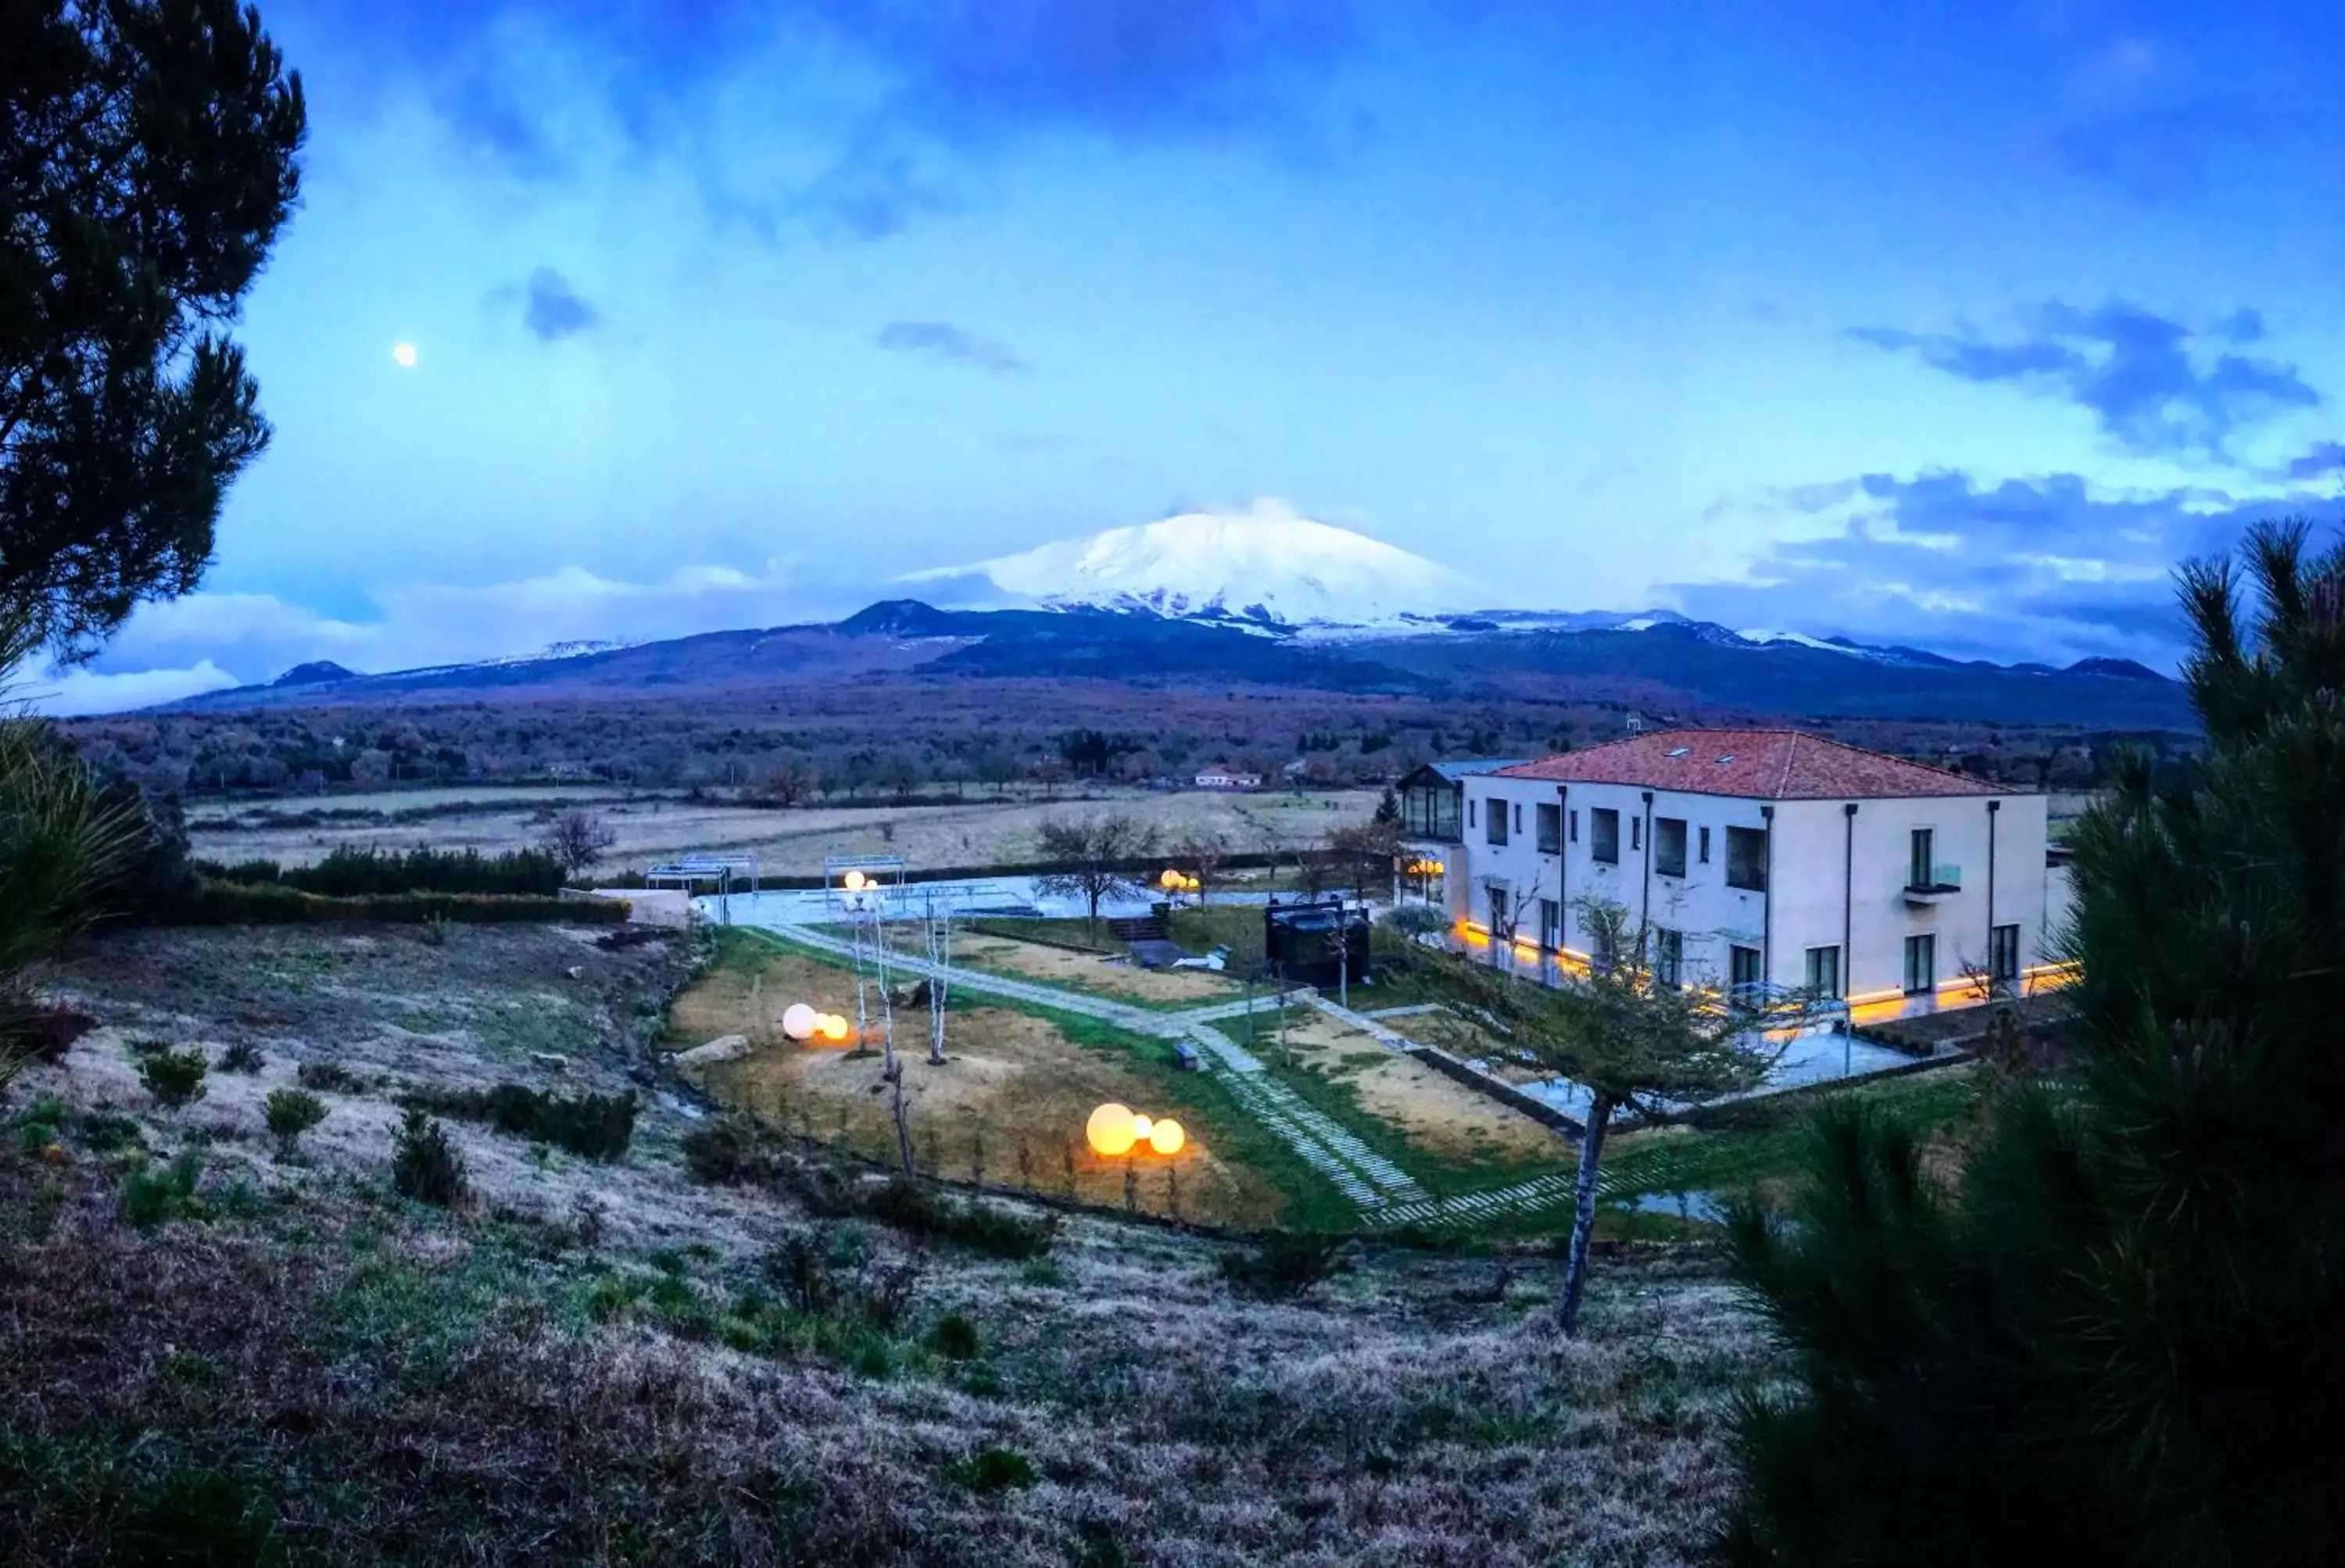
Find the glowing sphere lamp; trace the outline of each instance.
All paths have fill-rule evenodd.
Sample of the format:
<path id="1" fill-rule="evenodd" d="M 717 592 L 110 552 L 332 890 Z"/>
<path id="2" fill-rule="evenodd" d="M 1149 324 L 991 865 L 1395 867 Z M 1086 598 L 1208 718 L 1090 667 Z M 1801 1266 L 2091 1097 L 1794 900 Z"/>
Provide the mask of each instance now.
<path id="1" fill-rule="evenodd" d="M 1137 1141 L 1134 1114 L 1127 1107 L 1118 1103 L 1107 1103 L 1096 1108 L 1086 1124 L 1086 1136 L 1092 1149 L 1103 1156 L 1117 1157 L 1130 1153 Z"/>

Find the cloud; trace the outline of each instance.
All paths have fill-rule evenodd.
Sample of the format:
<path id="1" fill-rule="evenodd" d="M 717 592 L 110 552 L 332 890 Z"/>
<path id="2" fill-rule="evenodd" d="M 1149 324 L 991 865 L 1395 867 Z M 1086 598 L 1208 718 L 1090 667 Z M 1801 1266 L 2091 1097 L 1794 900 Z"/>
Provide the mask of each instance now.
<path id="1" fill-rule="evenodd" d="M 574 565 L 535 577 L 480 585 L 411 583 L 378 589 L 370 615 L 341 618 L 268 594 L 202 592 L 141 607 L 90 667 L 27 685 L 58 687 L 62 701 L 80 705 L 56 711 L 98 711 L 164 701 L 212 687 L 268 681 L 299 663 L 328 658 L 358 671 L 375 673 L 531 654 L 556 642 L 658 640 L 711 631 L 838 618 L 885 595 L 882 586 L 774 562 L 752 572 L 725 565 L 688 566 L 649 583 L 606 576 Z"/>
<path id="2" fill-rule="evenodd" d="M 2301 513 L 2334 522 L 2335 503 L 2299 494 L 2258 500 L 2193 488 L 2127 494 L 2102 492 L 2080 475 L 2061 473 L 1987 484 L 1958 470 L 1907 478 L 1872 473 L 1851 483 L 1842 502 L 1820 512 L 1810 504 L 1824 487 L 1769 496 L 1748 521 L 1777 537 L 1739 581 L 1679 585 L 1670 590 L 1687 613 L 1740 626 L 1757 626 L 1927 647 L 1952 655 L 2063 663 L 2096 655 L 2132 657 L 2158 667 L 2172 667 L 2186 636 L 2173 592 L 2172 570 L 2183 559 L 2228 550 L 2252 521 Z"/>
<path id="3" fill-rule="evenodd" d="M 878 346 L 888 351 L 921 354 L 949 362 L 967 365 L 1000 378 L 1026 373 L 1030 366 L 1008 345 L 968 331 L 949 322 L 899 321 L 888 323 L 877 336 Z"/>
<path id="4" fill-rule="evenodd" d="M 2313 479 L 2345 470 L 2345 443 L 2325 440 L 2315 443 L 2307 452 L 2288 463 L 2285 472 L 2288 478 L 2299 481 Z"/>
<path id="5" fill-rule="evenodd" d="M 543 341 L 552 342 L 577 334 L 594 324 L 599 319 L 596 311 L 553 269 L 542 267 L 533 271 L 527 281 L 523 319 L 528 330 Z"/>
<path id="6" fill-rule="evenodd" d="M 160 668 L 106 675 L 80 667 L 51 671 L 43 677 L 23 681 L 10 695 L 28 700 L 35 711 L 59 717 L 113 713 L 180 699 L 239 684 L 235 677 L 207 659 L 187 669 Z"/>
<path id="7" fill-rule="evenodd" d="M 1877 326 L 1851 329 L 1848 337 L 1890 351 L 1911 353 L 1935 369 L 1974 382 L 2011 382 L 2089 410 L 2104 433 L 2132 454 L 2232 462 L 2231 442 L 2290 411 L 2320 406 L 2321 395 L 2289 365 L 2226 351 L 2194 355 L 2198 339 L 2237 344 L 2261 335 L 2261 317 L 2245 310 L 2202 331 L 2126 302 L 2115 300 L 2088 310 L 2053 300 L 2025 312 L 2022 336 L 2013 341 L 1991 341 L 1967 328 L 1950 333 L 1920 333 Z"/>

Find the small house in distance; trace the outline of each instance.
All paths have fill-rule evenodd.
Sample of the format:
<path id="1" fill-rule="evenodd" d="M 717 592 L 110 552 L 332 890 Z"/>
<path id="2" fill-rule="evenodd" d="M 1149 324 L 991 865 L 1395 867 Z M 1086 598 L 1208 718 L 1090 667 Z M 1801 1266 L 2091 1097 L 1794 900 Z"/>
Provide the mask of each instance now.
<path id="1" fill-rule="evenodd" d="M 1249 789 L 1261 788 L 1262 777 L 1256 773 L 1236 771 L 1223 764 L 1213 764 L 1199 771 L 1193 778 L 1196 788 L 1217 789 Z"/>

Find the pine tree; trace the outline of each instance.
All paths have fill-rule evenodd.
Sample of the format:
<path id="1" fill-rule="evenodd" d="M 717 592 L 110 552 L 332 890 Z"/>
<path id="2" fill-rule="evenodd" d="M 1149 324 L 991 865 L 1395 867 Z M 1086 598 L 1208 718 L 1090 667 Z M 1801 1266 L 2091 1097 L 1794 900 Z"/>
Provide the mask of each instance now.
<path id="1" fill-rule="evenodd" d="M 2336 1426 L 2345 1387 L 2345 552 L 2309 560 L 2305 524 L 2256 528 L 2246 553 L 2259 612 L 2247 628 L 2241 574 L 2227 560 L 2186 566 L 2180 588 L 2198 641 L 2184 672 L 2206 732 L 2207 761 L 2190 776 L 2158 779 L 2140 758 L 2119 764 L 2113 789 L 2075 833 L 2074 994 L 2084 1053 L 2073 1076 L 1997 1090 L 1954 1190 L 1931 1185 L 1910 1132 L 1843 1102 L 1814 1127 L 1804 1188 L 1786 1224 L 1746 1212 L 1733 1225 L 1737 1268 L 1792 1353 L 1792 1391 L 1751 1401 L 1740 1431 L 1744 1497 L 1730 1534 L 1733 1557 L 1747 1563 L 2309 1563 L 2344 1557 L 2345 1447 Z"/>

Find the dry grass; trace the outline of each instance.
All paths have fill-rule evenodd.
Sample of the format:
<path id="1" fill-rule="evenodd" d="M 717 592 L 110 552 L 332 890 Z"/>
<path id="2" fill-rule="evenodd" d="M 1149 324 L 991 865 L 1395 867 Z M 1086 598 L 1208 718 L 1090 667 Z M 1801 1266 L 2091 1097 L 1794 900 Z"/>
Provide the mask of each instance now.
<path id="1" fill-rule="evenodd" d="M 1563 1165 L 1572 1158 L 1571 1145 L 1552 1130 L 1489 1096 L 1482 1095 L 1338 1020 L 1307 1008 L 1292 1015 L 1284 1037 L 1294 1065 L 1345 1084 L 1353 1089 L 1360 1110 L 1399 1132 L 1411 1148 L 1435 1163 L 1484 1164 L 1548 1160 Z"/>
<path id="2" fill-rule="evenodd" d="M 1130 962 L 1046 945 L 987 935 L 956 937 L 952 955 L 955 962 L 1093 993 L 1154 1003 L 1207 1004 L 1237 999 L 1242 993 L 1234 982 L 1206 971 L 1148 971 Z"/>
<path id="3" fill-rule="evenodd" d="M 1117 810 L 1156 825 L 1168 842 L 1199 830 L 1220 832 L 1241 850 L 1260 851 L 1254 822 L 1265 823 L 1286 849 L 1315 842 L 1331 827 L 1365 818 L 1379 798 L 1375 791 L 1234 798 L 1207 792 L 1117 791 L 1081 800 L 983 799 L 898 807 L 766 809 L 679 796 L 607 799 L 594 808 L 618 836 L 608 863 L 638 866 L 689 850 L 755 851 L 764 870 L 777 875 L 819 875 L 828 855 L 896 853 L 919 866 L 978 866 L 1038 859 L 1040 825 L 1054 818 Z M 447 790 L 283 803 L 288 813 L 319 804 L 395 811 L 427 803 L 437 809 L 421 820 L 278 825 L 269 812 L 201 816 L 192 825 L 194 852 L 223 862 L 266 857 L 289 866 L 315 862 L 343 843 L 401 851 L 425 846 L 498 853 L 532 845 L 543 834 L 556 798 L 569 800 L 591 790 L 474 790 L 478 809 L 453 809 L 466 791 Z"/>

